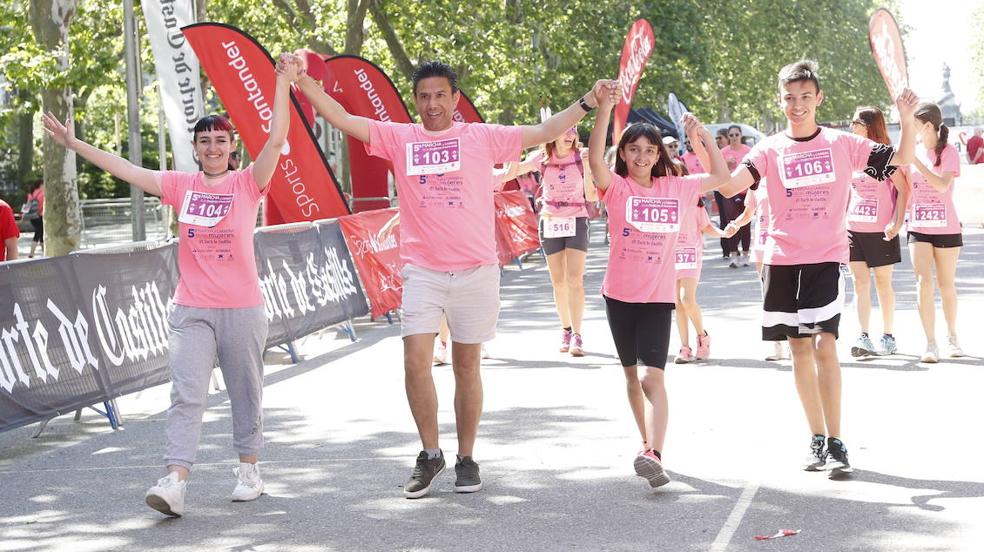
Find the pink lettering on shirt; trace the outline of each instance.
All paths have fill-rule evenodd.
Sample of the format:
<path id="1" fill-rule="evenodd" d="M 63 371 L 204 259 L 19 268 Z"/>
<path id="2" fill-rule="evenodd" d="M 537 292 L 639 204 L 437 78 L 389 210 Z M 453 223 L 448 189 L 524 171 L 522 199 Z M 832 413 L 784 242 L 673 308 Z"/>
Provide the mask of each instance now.
<path id="1" fill-rule="evenodd" d="M 962 230 L 953 199 L 953 184 L 943 194 L 933 188 L 918 169 L 913 164 L 908 170 L 912 183 L 912 195 L 910 200 L 908 230 L 917 232 L 937 235 L 960 234 Z M 959 177 L 960 171 L 960 159 L 955 147 L 949 144 L 944 148 L 940 158 L 941 162 L 940 166 L 935 166 L 936 156 L 935 151 L 929 151 L 920 143 L 916 145 L 915 154 L 924 165 L 939 176 L 948 171 Z"/>

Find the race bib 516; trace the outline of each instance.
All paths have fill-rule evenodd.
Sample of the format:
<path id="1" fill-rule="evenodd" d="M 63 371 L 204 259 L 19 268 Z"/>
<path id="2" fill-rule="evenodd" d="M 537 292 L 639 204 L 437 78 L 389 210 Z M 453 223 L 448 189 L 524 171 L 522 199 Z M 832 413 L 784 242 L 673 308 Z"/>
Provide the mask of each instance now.
<path id="1" fill-rule="evenodd" d="M 831 149 L 827 148 L 815 151 L 787 154 L 782 157 L 781 166 L 781 174 L 785 189 L 790 189 L 834 182 L 835 178 L 834 164 Z"/>
<path id="2" fill-rule="evenodd" d="M 543 224 L 543 234 L 544 238 L 552 238 L 571 237 L 576 235 L 576 219 L 573 217 L 545 217 Z"/>
<path id="3" fill-rule="evenodd" d="M 680 225 L 679 220 L 680 215 L 679 200 L 674 198 L 661 198 L 630 196 L 626 203 L 626 219 L 630 225 L 640 231 L 648 233 L 670 233 L 679 232 Z"/>
<path id="4" fill-rule="evenodd" d="M 460 142 L 458 138 L 429 142 L 414 142 L 406 144 L 406 175 L 416 175 L 441 174 L 460 170 L 461 162 Z"/>

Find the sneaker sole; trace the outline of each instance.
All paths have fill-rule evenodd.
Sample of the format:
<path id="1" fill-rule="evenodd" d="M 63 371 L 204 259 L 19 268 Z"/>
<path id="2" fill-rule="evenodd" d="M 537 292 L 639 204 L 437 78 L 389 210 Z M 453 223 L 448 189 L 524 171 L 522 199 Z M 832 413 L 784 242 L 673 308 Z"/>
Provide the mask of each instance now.
<path id="1" fill-rule="evenodd" d="M 182 513 L 174 512 L 171 507 L 162 497 L 155 495 L 146 495 L 145 500 L 146 504 L 153 509 L 165 515 L 173 517 L 181 517 Z"/>
<path id="2" fill-rule="evenodd" d="M 231 500 L 233 502 L 248 502 L 253 501 L 259 498 L 264 493 L 265 489 L 265 485 L 261 483 L 258 491 L 255 496 L 251 497 L 247 497 L 239 498 L 234 496 Z"/>
<path id="3" fill-rule="evenodd" d="M 430 489 L 433 482 L 444 470 L 447 466 L 443 466 L 438 472 L 436 472 L 431 480 L 431 483 L 426 487 L 418 491 L 408 491 L 404 489 L 403 493 L 406 499 L 415 499 L 420 498 L 428 494 Z"/>
<path id="4" fill-rule="evenodd" d="M 867 356 L 872 356 L 876 354 L 872 351 L 861 347 L 851 347 L 851 355 L 856 358 Z"/>
<path id="5" fill-rule="evenodd" d="M 933 364 L 938 363 L 938 358 L 932 357 L 921 357 L 920 362 L 925 363 Z"/>
<path id="6" fill-rule="evenodd" d="M 676 364 L 687 364 L 692 362 L 691 360 L 678 357 L 674 360 L 675 365 Z"/>
<path id="7" fill-rule="evenodd" d="M 637 475 L 646 479 L 652 489 L 668 484 L 671 480 L 661 465 L 643 457 L 639 456 L 634 460 L 634 468 Z"/>
<path id="8" fill-rule="evenodd" d="M 835 479 L 844 478 L 852 474 L 854 470 L 850 465 L 846 467 L 842 467 L 832 468 L 828 476 L 829 479 Z"/>
<path id="9" fill-rule="evenodd" d="M 814 464 L 808 464 L 803 466 L 803 470 L 809 472 L 819 472 L 824 471 L 825 461 L 824 463 Z"/>
<path id="10" fill-rule="evenodd" d="M 477 492 L 483 489 L 483 483 L 479 482 L 478 484 L 472 485 L 464 485 L 460 486 L 456 484 L 454 487 L 454 492 L 459 493 L 472 493 Z"/>

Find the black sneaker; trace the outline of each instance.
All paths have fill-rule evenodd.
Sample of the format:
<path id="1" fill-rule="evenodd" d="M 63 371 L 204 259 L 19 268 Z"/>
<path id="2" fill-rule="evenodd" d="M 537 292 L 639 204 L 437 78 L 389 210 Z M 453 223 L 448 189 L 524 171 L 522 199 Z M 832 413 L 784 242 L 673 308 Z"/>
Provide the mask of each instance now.
<path id="1" fill-rule="evenodd" d="M 437 458 L 429 459 L 426 451 L 421 451 L 417 457 L 415 467 L 409 480 L 404 487 L 404 494 L 407 499 L 415 499 L 425 496 L 429 492 L 433 479 L 443 471 L 446 466 L 444 457 L 442 452 Z"/>
<path id="2" fill-rule="evenodd" d="M 825 435 L 817 434 L 812 437 L 810 448 L 810 454 L 805 461 L 803 467 L 804 471 L 822 471 L 826 464 L 828 453 L 825 449 Z"/>
<path id="3" fill-rule="evenodd" d="M 455 466 L 456 478 L 454 486 L 454 491 L 458 493 L 471 493 L 479 491 L 483 488 L 483 483 L 480 477 L 480 473 L 479 465 L 469 456 L 462 457 L 457 455 L 457 461 Z"/>
<path id="4" fill-rule="evenodd" d="M 830 471 L 829 477 L 832 479 L 845 476 L 853 472 L 853 469 L 848 460 L 848 452 L 846 447 L 843 442 L 839 439 L 831 437 L 828 440 L 829 459 L 826 465 L 826 469 Z"/>

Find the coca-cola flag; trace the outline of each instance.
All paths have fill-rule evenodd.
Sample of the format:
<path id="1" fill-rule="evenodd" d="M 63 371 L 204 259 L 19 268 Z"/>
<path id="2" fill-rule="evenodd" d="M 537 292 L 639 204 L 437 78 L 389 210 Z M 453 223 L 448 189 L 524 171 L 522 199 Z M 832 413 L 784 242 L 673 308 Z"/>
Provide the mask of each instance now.
<path id="1" fill-rule="evenodd" d="M 881 8 L 874 12 L 869 21 L 869 41 L 873 57 L 885 82 L 891 100 L 895 100 L 904 88 L 908 87 L 907 61 L 899 29 L 896 20 L 888 10 Z"/>
<path id="2" fill-rule="evenodd" d="M 341 218 L 338 221 L 370 304 L 372 317 L 377 317 L 399 307 L 402 302 L 402 262 L 400 258 L 398 213 L 397 209 L 393 208 L 359 213 Z M 383 227 L 390 229 L 383 233 Z"/>
<path id="3" fill-rule="evenodd" d="M 630 111 L 632 99 L 640 81 L 645 66 L 654 48 L 655 42 L 655 35 L 649 22 L 645 19 L 639 19 L 633 24 L 628 33 L 622 50 L 618 81 L 622 96 L 615 108 L 613 123 L 613 141 L 618 141 L 625 126 Z"/>
<path id="4" fill-rule="evenodd" d="M 411 123 L 412 119 L 393 82 L 379 67 L 361 57 L 349 55 L 339 55 L 324 60 L 325 74 L 322 80 L 325 90 L 351 114 L 385 122 Z M 388 162 L 368 155 L 362 142 L 350 137 L 348 141 L 350 169 L 354 212 L 358 212 L 389 207 Z"/>
<path id="5" fill-rule="evenodd" d="M 250 155 L 254 158 L 259 154 L 269 135 L 276 84 L 273 58 L 254 38 L 231 26 L 214 23 L 199 23 L 182 28 L 201 64 L 230 115 Z M 292 95 L 290 109 L 290 127 L 287 140 L 271 182 L 270 196 L 286 222 L 309 221 L 340 216 L 350 212 L 337 182 L 315 140 L 311 129 L 302 116 L 298 104 Z"/>

